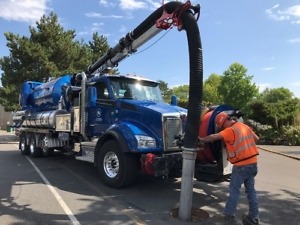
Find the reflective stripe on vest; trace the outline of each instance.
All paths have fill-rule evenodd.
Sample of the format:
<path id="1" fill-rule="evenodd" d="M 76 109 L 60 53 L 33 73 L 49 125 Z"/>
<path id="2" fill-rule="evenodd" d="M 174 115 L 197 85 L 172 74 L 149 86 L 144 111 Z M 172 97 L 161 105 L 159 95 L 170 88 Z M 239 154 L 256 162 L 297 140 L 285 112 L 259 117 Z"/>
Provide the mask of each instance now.
<path id="1" fill-rule="evenodd" d="M 235 137 L 235 141 L 234 142 L 231 146 L 231 152 L 228 148 L 227 150 L 228 160 L 232 163 L 234 163 L 248 159 L 254 156 L 258 155 L 258 152 L 252 131 L 250 128 L 245 125 L 240 123 L 235 123 L 231 128 L 233 129 Z"/>

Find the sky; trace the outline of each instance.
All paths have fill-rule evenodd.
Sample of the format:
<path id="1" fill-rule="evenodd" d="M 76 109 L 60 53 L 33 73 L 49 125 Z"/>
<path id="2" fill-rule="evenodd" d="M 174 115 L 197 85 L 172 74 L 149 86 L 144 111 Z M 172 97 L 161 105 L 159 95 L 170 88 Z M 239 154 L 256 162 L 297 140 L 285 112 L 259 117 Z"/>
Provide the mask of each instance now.
<path id="1" fill-rule="evenodd" d="M 201 8 L 198 23 L 203 51 L 203 80 L 207 79 L 212 73 L 222 75 L 224 71 L 228 69 L 231 64 L 236 62 L 242 64 L 247 70 L 247 75 L 253 76 L 252 80 L 262 92 L 266 88 L 288 88 L 296 97 L 300 98 L 300 0 L 191 0 L 192 5 L 200 4 Z M 114 47 L 122 37 L 134 29 L 158 8 L 162 5 L 163 0 L 91 0 L 85 1 L 63 0 L 0 0 L 0 57 L 10 55 L 4 33 L 9 32 L 29 37 L 29 26 L 35 26 L 42 16 L 54 11 L 58 16 L 60 25 L 66 30 L 76 30 L 76 39 L 82 39 L 87 42 L 91 40 L 93 31 L 106 36 L 110 46 Z M 142 76 L 154 80 L 162 80 L 167 83 L 170 88 L 180 85 L 189 84 L 189 64 L 187 36 L 185 30 L 179 31 L 176 26 L 169 30 L 161 32 L 140 47 L 137 52 L 119 63 L 118 69 L 121 74 L 130 74 Z"/>

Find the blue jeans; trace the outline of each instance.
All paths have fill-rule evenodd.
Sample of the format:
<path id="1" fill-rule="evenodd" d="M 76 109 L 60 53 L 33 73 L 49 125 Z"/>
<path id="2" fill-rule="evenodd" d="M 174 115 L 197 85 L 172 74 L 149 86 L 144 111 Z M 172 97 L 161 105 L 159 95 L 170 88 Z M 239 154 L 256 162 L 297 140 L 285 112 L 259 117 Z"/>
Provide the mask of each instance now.
<path id="1" fill-rule="evenodd" d="M 239 198 L 241 185 L 244 184 L 245 188 L 245 190 L 249 204 L 249 211 L 248 215 L 253 219 L 259 219 L 258 201 L 256 192 L 255 187 L 255 179 L 254 179 L 257 174 L 258 170 L 257 168 L 257 164 L 249 164 L 251 165 L 239 166 L 233 166 L 229 188 L 229 197 L 226 204 L 224 211 L 224 214 L 231 216 L 235 215 L 237 205 Z"/>

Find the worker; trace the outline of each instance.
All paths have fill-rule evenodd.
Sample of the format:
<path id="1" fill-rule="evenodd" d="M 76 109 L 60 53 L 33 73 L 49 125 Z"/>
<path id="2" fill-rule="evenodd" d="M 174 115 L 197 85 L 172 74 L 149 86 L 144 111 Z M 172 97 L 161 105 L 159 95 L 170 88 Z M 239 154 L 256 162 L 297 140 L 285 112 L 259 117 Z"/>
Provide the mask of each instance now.
<path id="1" fill-rule="evenodd" d="M 220 131 L 217 133 L 209 135 L 205 137 L 199 138 L 200 143 L 207 143 L 222 140 L 225 144 L 227 155 L 227 160 L 233 164 L 231 178 L 229 188 L 229 197 L 226 203 L 223 215 L 227 218 L 235 218 L 236 209 L 239 198 L 241 185 L 244 184 L 249 204 L 249 213 L 243 217 L 243 224 L 246 225 L 259 224 L 259 219 L 258 200 L 255 188 L 255 177 L 257 173 L 257 156 L 259 153 L 256 143 L 259 139 L 250 127 L 243 123 L 236 120 L 236 118 L 228 116 L 225 112 L 220 112 L 215 118 L 215 122 Z"/>

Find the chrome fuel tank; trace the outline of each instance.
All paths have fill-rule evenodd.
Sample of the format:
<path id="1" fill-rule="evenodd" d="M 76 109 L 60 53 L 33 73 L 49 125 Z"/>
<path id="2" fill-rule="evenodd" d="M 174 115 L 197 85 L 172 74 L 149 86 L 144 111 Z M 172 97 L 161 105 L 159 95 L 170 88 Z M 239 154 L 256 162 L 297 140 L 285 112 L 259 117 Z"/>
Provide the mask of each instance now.
<path id="1" fill-rule="evenodd" d="M 66 114 L 69 113 L 65 110 L 51 110 L 53 111 L 48 111 L 32 113 L 27 117 L 23 123 L 24 128 L 25 127 L 40 128 L 55 128 L 56 120 L 56 115 Z"/>

